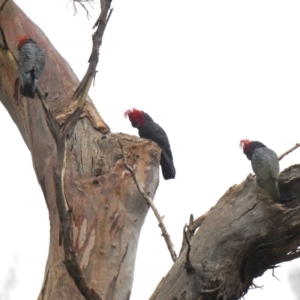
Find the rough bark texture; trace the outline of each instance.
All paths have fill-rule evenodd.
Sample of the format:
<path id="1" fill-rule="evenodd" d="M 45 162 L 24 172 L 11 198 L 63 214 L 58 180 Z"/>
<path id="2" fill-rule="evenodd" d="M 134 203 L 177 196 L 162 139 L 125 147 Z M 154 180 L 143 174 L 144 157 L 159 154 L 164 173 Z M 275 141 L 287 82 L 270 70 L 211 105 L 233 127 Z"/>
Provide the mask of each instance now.
<path id="1" fill-rule="evenodd" d="M 72 227 L 71 236 L 76 263 L 71 260 L 70 269 L 80 268 L 84 279 L 71 277 L 65 266 L 66 255 L 71 257 L 74 253 L 65 253 L 65 247 L 61 244 L 62 230 L 56 202 L 57 192 L 57 146 L 48 126 L 43 108 L 39 99 L 27 99 L 18 94 L 16 82 L 17 76 L 17 66 L 13 56 L 18 57 L 17 45 L 19 36 L 25 34 L 33 39 L 45 50 L 47 58 L 46 65 L 39 84 L 42 91 L 50 93 L 46 101 L 58 124 L 64 124 L 66 119 L 75 109 L 73 94 L 78 85 L 78 80 L 66 62 L 53 47 L 46 37 L 26 16 L 13 1 L 8 1 L 0 14 L 0 24 L 5 34 L 9 49 L 0 49 L 0 99 L 10 114 L 32 154 L 33 164 L 47 203 L 51 227 L 49 253 L 46 266 L 44 283 L 39 296 L 39 300 L 58 299 L 129 299 L 132 285 L 135 260 L 139 234 L 149 207 L 137 189 L 131 174 L 125 168 L 119 142 L 120 138 L 128 162 L 135 170 L 139 179 L 149 196 L 153 197 L 158 185 L 160 150 L 157 145 L 148 141 L 122 134 L 116 135 L 111 133 L 90 100 L 88 98 L 81 116 L 67 140 L 66 155 L 66 165 L 64 175 L 64 193 L 68 204 Z M 80 291 L 80 284 L 89 286 L 88 295 L 84 297 Z"/>
<path id="2" fill-rule="evenodd" d="M 230 188 L 210 211 L 195 235 L 191 242 L 190 260 L 192 267 L 188 274 L 186 267 L 186 261 L 187 249 L 182 253 L 169 272 L 162 280 L 156 290 L 151 297 L 152 300 L 197 299 L 238 299 L 247 292 L 254 278 L 262 275 L 266 270 L 271 268 L 276 264 L 299 257 L 299 253 L 296 249 L 300 244 L 300 165 L 295 165 L 283 171 L 280 177 L 281 192 L 284 200 L 289 201 L 284 204 L 274 203 L 269 197 L 266 191 L 259 188 L 256 183 L 256 179 L 250 174 L 244 182 Z"/>

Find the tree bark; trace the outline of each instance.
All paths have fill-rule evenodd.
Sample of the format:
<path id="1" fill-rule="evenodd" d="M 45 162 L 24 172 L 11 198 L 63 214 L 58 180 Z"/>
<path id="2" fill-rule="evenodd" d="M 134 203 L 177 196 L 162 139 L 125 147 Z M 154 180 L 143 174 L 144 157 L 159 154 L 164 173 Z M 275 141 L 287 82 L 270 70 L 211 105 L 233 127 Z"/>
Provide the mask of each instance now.
<path id="1" fill-rule="evenodd" d="M 238 299 L 246 293 L 253 282 L 254 278 L 260 276 L 268 269 L 274 269 L 275 265 L 282 262 L 292 260 L 300 256 L 300 252 L 297 249 L 300 244 L 300 165 L 295 165 L 282 172 L 280 178 L 280 183 L 282 199 L 287 202 L 281 204 L 275 203 L 269 197 L 266 191 L 258 187 L 254 176 L 249 175 L 245 181 L 238 185 L 232 186 L 209 212 L 205 219 L 190 243 L 191 247 L 188 255 L 188 247 L 183 251 L 167 275 L 162 280 L 150 300 L 179 300 L 183 299 L 196 300 L 218 299 L 231 300 Z"/>
<path id="2" fill-rule="evenodd" d="M 14 57 L 18 57 L 17 47 L 18 37 L 25 34 L 33 39 L 46 51 L 46 65 L 39 84 L 40 89 L 49 94 L 45 102 L 60 128 L 74 112 L 76 108 L 73 96 L 79 82 L 67 63 L 53 47 L 41 30 L 29 20 L 13 1 L 8 1 L 0 13 L 0 25 L 6 37 L 8 50 L 2 40 L 0 52 L 0 99 L 10 114 L 32 154 L 33 164 L 48 207 L 51 228 L 49 253 L 45 271 L 44 282 L 39 296 L 39 300 L 62 299 L 129 299 L 133 280 L 134 266 L 139 234 L 149 208 L 136 186 L 131 174 L 124 166 L 123 155 L 126 155 L 128 164 L 134 169 L 140 182 L 149 196 L 153 198 L 158 185 L 160 150 L 156 144 L 149 141 L 122 134 L 112 134 L 89 98 L 80 116 L 66 142 L 64 162 L 60 160 L 63 139 L 55 139 L 41 101 L 37 97 L 33 100 L 21 96 L 18 92 L 17 77 L 17 65 Z M 57 202 L 60 197 L 65 197 L 67 209 L 62 220 Z M 64 164 L 64 172 L 60 172 L 60 163 Z M 64 188 L 60 190 L 60 179 Z M 124 151 L 121 150 L 119 142 L 123 145 Z M 62 222 L 66 218 L 69 222 Z"/>

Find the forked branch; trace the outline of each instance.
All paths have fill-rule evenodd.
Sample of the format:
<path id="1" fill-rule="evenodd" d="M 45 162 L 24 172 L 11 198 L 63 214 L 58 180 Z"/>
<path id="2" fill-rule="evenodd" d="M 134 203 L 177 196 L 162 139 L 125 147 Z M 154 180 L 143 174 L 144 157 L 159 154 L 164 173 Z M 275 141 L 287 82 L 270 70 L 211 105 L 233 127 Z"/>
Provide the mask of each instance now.
<path id="1" fill-rule="evenodd" d="M 79 84 L 73 96 L 74 101 L 76 101 L 76 107 L 74 111 L 69 118 L 68 118 L 63 126 L 62 131 L 66 133 L 72 131 L 76 122 L 80 116 L 84 106 L 86 102 L 87 96 L 93 80 L 97 71 L 96 70 L 98 64 L 99 58 L 99 51 L 102 41 L 105 29 L 113 9 L 110 9 L 111 0 L 106 0 L 103 4 L 101 0 L 101 11 L 100 15 L 98 19 L 99 20 L 98 26 L 93 36 L 93 42 L 92 51 L 91 55 L 89 59 L 89 65 L 85 75 Z M 78 3 L 83 2 L 81 1 L 77 1 Z"/>

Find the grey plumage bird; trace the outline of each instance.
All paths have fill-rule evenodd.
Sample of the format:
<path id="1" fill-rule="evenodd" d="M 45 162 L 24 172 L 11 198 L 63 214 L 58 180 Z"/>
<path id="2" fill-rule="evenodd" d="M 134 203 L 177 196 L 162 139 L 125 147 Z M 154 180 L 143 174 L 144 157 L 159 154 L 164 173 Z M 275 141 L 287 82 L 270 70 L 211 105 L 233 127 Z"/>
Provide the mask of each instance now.
<path id="1" fill-rule="evenodd" d="M 18 46 L 19 54 L 18 70 L 20 82 L 20 94 L 26 97 L 35 98 L 35 93 L 37 86 L 39 80 L 45 65 L 45 55 L 44 50 L 40 48 L 38 44 L 33 40 L 23 36 L 24 37 L 20 37 Z"/>
<path id="2" fill-rule="evenodd" d="M 244 153 L 251 162 L 252 168 L 257 178 L 257 184 L 262 188 L 267 190 L 272 198 L 276 202 L 280 201 L 280 194 L 278 184 L 279 174 L 280 168 L 277 154 L 272 150 L 268 148 L 262 143 L 257 141 L 241 140 L 240 145 L 242 148 Z"/>

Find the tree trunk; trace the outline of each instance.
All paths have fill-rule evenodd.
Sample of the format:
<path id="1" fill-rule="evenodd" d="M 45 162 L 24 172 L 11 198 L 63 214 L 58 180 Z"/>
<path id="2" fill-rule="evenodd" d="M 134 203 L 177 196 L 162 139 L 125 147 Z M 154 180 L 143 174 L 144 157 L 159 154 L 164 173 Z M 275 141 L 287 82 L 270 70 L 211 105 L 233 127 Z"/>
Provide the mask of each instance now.
<path id="1" fill-rule="evenodd" d="M 158 184 L 160 151 L 157 145 L 148 141 L 122 134 L 112 134 L 88 98 L 82 113 L 71 134 L 67 139 L 64 173 L 59 175 L 58 162 L 60 145 L 53 137 L 41 102 L 37 97 L 33 100 L 20 96 L 17 87 L 17 66 L 13 56 L 18 57 L 17 45 L 19 36 L 25 33 L 34 40 L 46 51 L 46 66 L 39 83 L 41 90 L 49 93 L 46 103 L 59 125 L 63 126 L 67 119 L 74 111 L 73 94 L 79 83 L 66 61 L 58 54 L 46 37 L 26 16 L 13 1 L 8 1 L 0 14 L 0 23 L 8 43 L 8 49 L 0 49 L 0 99 L 10 114 L 32 154 L 33 164 L 48 207 L 51 228 L 49 253 L 45 271 L 45 276 L 39 299 L 47 300 L 54 299 L 129 299 L 133 280 L 134 267 L 139 234 L 149 207 L 138 190 L 130 172 L 124 167 L 123 154 L 127 157 L 128 164 L 133 167 L 139 180 L 150 197 L 154 196 Z M 62 245 L 66 228 L 62 228 L 57 203 L 60 191 L 57 185 L 57 178 L 62 174 L 65 198 L 69 208 L 67 212 L 71 222 L 70 244 L 68 250 Z M 124 150 L 119 147 L 122 143 Z"/>
<path id="2" fill-rule="evenodd" d="M 0 44 L 0 99 L 10 114 L 32 154 L 33 164 L 48 207 L 51 227 L 49 252 L 43 285 L 39 296 L 39 300 L 60 299 L 114 299 L 119 300 L 130 299 L 138 237 L 149 208 L 138 189 L 132 176 L 125 166 L 124 158 L 136 172 L 138 179 L 148 195 L 153 198 L 158 185 L 160 150 L 157 145 L 149 141 L 122 134 L 112 134 L 89 98 L 65 140 L 62 136 L 64 126 L 77 110 L 74 94 L 79 82 L 67 63 L 57 52 L 44 35 L 11 0 L 1 7 L 5 0 L 0 1 L 0 25 L 6 37 Z M 243 183 L 231 187 L 210 211 L 201 220 L 201 225 L 194 237 L 195 226 L 191 223 L 184 239 L 185 247 L 169 272 L 160 283 L 151 298 L 156 300 L 187 299 L 238 299 L 247 292 L 253 280 L 278 263 L 300 257 L 297 247 L 300 243 L 299 217 L 300 185 L 300 166 L 296 165 L 282 172 L 280 179 L 281 191 L 285 204 L 274 203 L 263 189 L 257 187 L 254 177 L 249 175 Z M 14 57 L 18 57 L 18 37 L 25 32 L 45 50 L 47 58 L 46 66 L 39 84 L 42 91 L 48 93 L 46 100 L 24 98 L 18 93 L 17 64 Z M 50 113 L 54 116 L 55 124 L 51 123 Z M 55 131 L 56 124 L 60 129 Z"/>

